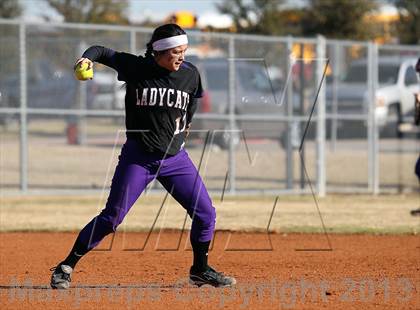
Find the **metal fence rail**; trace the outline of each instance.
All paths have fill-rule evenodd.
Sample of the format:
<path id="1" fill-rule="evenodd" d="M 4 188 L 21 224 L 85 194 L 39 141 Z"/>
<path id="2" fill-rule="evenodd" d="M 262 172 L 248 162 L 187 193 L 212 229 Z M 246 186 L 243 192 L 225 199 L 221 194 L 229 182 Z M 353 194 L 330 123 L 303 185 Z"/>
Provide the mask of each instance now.
<path id="1" fill-rule="evenodd" d="M 302 138 L 302 130 L 305 126 L 319 85 L 323 82 L 317 99 L 315 113 L 312 119 L 307 147 L 302 153 L 303 158 L 307 157 L 310 176 L 320 197 L 330 192 L 367 192 L 375 194 L 384 191 L 405 188 L 409 190 L 416 184 L 413 176 L 407 172 L 407 178 L 398 186 L 387 180 L 382 182 L 380 170 L 386 162 L 395 160 L 389 154 L 381 155 L 381 143 L 392 143 L 399 160 L 412 160 L 418 153 L 418 140 L 408 137 L 407 143 L 416 145 L 413 150 L 401 152 L 401 140 L 382 139 L 376 113 L 377 92 L 380 87 L 378 79 L 381 55 L 401 57 L 420 57 L 420 46 L 378 45 L 374 43 L 343 40 L 327 40 L 322 37 L 312 38 L 279 37 L 233 34 L 205 33 L 190 31 L 190 49 L 199 51 L 202 58 L 223 57 L 227 60 L 226 112 L 197 113 L 194 119 L 204 122 L 220 122 L 223 129 L 230 134 L 228 145 L 222 156 L 226 162 L 226 182 L 231 194 L 260 192 L 273 193 L 308 193 L 308 182 L 296 157 L 296 141 Z M 54 127 L 67 126 L 67 136 L 71 130 L 69 124 L 75 123 L 81 135 L 93 134 L 97 138 L 113 140 L 113 132 L 89 133 L 89 127 L 101 126 L 102 119 L 114 120 L 121 130 L 124 111 L 115 109 L 88 107 L 90 91 L 86 85 L 75 84 L 72 105 L 57 107 L 53 105 L 33 106 L 36 99 L 32 93 L 33 84 L 31 67 L 43 56 L 51 65 L 62 67 L 57 72 L 70 72 L 74 61 L 88 45 L 101 44 L 140 54 L 153 29 L 139 27 L 57 23 L 32 23 L 0 19 L 0 71 L 2 100 L 0 104 L 0 118 L 18 120 L 18 127 L 13 131 L 5 125 L 0 129 L 3 159 L 0 163 L 2 170 L 0 184 L 4 189 L 18 187 L 22 193 L 32 189 L 50 191 L 64 189 L 53 182 L 49 185 L 39 182 L 43 186 L 31 184 L 30 175 L 34 165 L 31 160 L 39 163 L 43 159 L 32 159 L 31 150 L 40 143 L 48 143 L 60 136 Z M 273 158 L 279 154 L 282 160 L 260 165 L 274 171 L 272 177 L 264 171 L 254 177 L 264 182 L 271 178 L 271 185 L 259 188 L 240 185 L 253 179 L 237 167 L 243 165 L 233 133 L 242 130 L 246 122 L 255 133 L 272 123 L 284 124 L 286 129 L 282 147 L 270 142 L 267 147 Z M 274 102 L 281 98 L 279 106 L 284 106 L 283 113 L 271 113 L 264 110 L 268 105 L 262 105 L 260 110 L 238 113 L 242 102 L 246 102 L 245 92 L 253 93 L 252 89 L 241 89 L 237 86 L 243 78 L 236 70 L 248 59 L 255 59 L 257 64 L 266 71 L 266 77 L 273 89 L 273 77 L 269 70 L 276 69 L 280 76 L 277 93 L 273 90 Z M 359 95 L 362 110 L 342 112 L 341 108 L 346 105 L 346 100 L 339 91 L 345 89 L 342 74 L 351 71 L 351 64 L 358 62 L 364 65 L 366 78 Z M 343 176 L 332 168 L 341 156 L 348 156 L 355 152 L 357 144 L 358 153 L 344 161 L 358 161 L 360 166 L 367 165 L 361 176 Z M 19 72 L 14 87 L 20 90 L 12 94 L 18 105 L 12 106 L 4 101 L 9 78 L 13 72 Z M 342 124 L 355 127 L 363 133 L 358 139 L 343 140 L 340 136 L 344 133 L 352 135 L 353 129 L 339 130 Z M 14 159 L 5 153 L 8 147 L 18 149 L 19 179 L 17 183 Z M 35 96 L 59 95 L 60 90 L 51 85 Z M 38 123 L 52 123 L 51 128 L 32 129 L 38 117 L 42 120 Z M 216 191 L 223 191 L 223 181 L 212 187 Z M 224 178 L 225 173 L 220 172 L 212 178 L 219 180 Z M 300 167 L 300 175 L 295 170 Z"/>

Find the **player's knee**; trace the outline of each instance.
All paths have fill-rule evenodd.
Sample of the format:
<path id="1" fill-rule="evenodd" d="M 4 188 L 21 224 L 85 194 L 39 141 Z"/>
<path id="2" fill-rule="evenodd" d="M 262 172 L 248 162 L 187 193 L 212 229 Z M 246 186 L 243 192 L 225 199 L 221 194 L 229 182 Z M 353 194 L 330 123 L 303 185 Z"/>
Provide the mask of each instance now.
<path id="1" fill-rule="evenodd" d="M 210 209 L 209 216 L 210 214 L 211 221 L 214 225 L 214 223 L 216 219 L 216 209 L 212 206 Z"/>
<path id="2" fill-rule="evenodd" d="M 118 217 L 119 216 L 114 216 L 106 214 L 102 212 L 98 217 L 99 222 L 102 227 L 108 234 L 111 233 L 115 232 L 121 221 Z"/>
<path id="3" fill-rule="evenodd" d="M 212 206 L 209 207 L 204 210 L 204 211 L 199 213 L 199 220 L 201 224 L 202 227 L 205 228 L 214 227 L 216 218 L 216 211 L 214 207 Z"/>

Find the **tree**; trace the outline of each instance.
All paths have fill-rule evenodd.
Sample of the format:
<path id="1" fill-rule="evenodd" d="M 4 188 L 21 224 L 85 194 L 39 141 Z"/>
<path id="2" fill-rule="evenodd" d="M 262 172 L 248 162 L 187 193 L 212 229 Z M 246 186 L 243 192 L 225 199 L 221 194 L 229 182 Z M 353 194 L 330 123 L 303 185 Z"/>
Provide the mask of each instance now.
<path id="1" fill-rule="evenodd" d="M 226 0 L 220 4 L 215 4 L 220 13 L 230 15 L 233 20 L 234 26 L 237 32 L 244 33 L 249 33 L 272 34 L 272 29 L 278 29 L 275 16 L 278 11 L 278 7 L 283 3 L 283 0 L 279 0 L 275 1 L 271 0 L 254 0 L 245 2 L 244 0 Z"/>
<path id="2" fill-rule="evenodd" d="M 302 20 L 304 16 L 304 11 L 300 9 L 295 8 L 291 8 L 287 9 L 275 10 L 265 12 L 257 26 L 258 33 L 283 36 L 287 35 L 298 36 L 302 36 L 303 29 L 302 28 Z"/>
<path id="3" fill-rule="evenodd" d="M 309 6 L 304 15 L 302 27 L 303 26 L 303 35 L 312 35 L 321 34 L 329 38 L 354 39 L 367 39 L 372 38 L 372 34 L 364 19 L 365 15 L 377 8 L 375 0 L 308 0 Z"/>
<path id="4" fill-rule="evenodd" d="M 224 0 L 221 4 L 217 5 L 218 10 L 222 13 L 230 15 L 238 32 L 262 34 L 281 35 L 293 35 L 297 36 L 308 35 L 313 36 L 317 34 L 321 34 L 331 38 L 365 39 L 372 37 L 371 28 L 366 26 L 364 20 L 365 14 L 376 8 L 376 4 L 375 0 L 306 0 L 307 7 L 296 8 L 284 7 L 285 0 Z"/>
<path id="5" fill-rule="evenodd" d="M 416 44 L 420 43 L 420 1 L 416 0 L 393 0 L 394 5 L 396 6 L 399 12 L 399 22 L 397 25 L 397 30 L 400 43 L 412 44 Z"/>
<path id="6" fill-rule="evenodd" d="M 22 13 L 22 9 L 19 2 L 15 0 L 1 0 L 0 3 L 0 17 L 3 18 L 12 18 L 19 17 Z"/>
<path id="7" fill-rule="evenodd" d="M 254 26 L 254 22 L 250 18 L 250 13 L 253 9 L 250 4 L 244 4 L 242 0 L 226 0 L 220 4 L 216 3 L 216 6 L 220 13 L 229 15 L 232 17 L 234 26 L 237 32 L 249 32 L 249 29 Z"/>
<path id="8" fill-rule="evenodd" d="M 95 23 L 120 24 L 128 24 L 127 10 L 128 6 L 128 0 L 44 0 L 54 9 L 63 16 L 65 22 Z"/>

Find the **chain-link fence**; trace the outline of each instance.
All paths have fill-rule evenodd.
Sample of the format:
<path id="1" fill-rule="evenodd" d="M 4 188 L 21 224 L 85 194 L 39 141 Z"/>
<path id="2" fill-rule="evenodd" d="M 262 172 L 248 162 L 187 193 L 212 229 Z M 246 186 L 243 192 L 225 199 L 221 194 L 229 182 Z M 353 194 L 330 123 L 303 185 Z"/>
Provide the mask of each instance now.
<path id="1" fill-rule="evenodd" d="M 320 195 L 330 192 L 358 192 L 409 191 L 418 190 L 418 183 L 413 172 L 415 161 L 419 154 L 418 128 L 413 127 L 414 93 L 419 91 L 419 82 L 412 66 L 420 55 L 419 46 L 379 46 L 374 43 L 286 37 L 276 37 L 189 32 L 188 60 L 199 68 L 206 91 L 200 103 L 186 147 L 198 167 L 209 189 L 222 192 L 226 189 L 233 193 L 307 193 L 312 185 Z M 132 27 L 72 24 L 42 24 L 0 20 L 0 132 L 1 136 L 0 185 L 2 191 L 26 190 L 49 191 L 67 190 L 76 192 L 101 189 L 109 185 L 124 136 L 124 85 L 117 81 L 114 71 L 100 64 L 95 65 L 94 80 L 82 83 L 74 80 L 72 68 L 75 61 L 90 45 L 101 45 L 135 54 L 143 54 L 152 29 Z"/>

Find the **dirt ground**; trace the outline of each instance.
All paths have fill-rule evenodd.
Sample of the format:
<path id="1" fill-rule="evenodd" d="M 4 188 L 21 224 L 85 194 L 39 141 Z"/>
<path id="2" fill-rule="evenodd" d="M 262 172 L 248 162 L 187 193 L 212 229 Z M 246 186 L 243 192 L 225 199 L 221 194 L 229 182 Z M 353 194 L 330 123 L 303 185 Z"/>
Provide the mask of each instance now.
<path id="1" fill-rule="evenodd" d="M 119 233 L 107 237 L 97 249 L 82 259 L 73 275 L 72 289 L 65 291 L 49 290 L 50 268 L 65 256 L 76 237 L 76 233 L 0 233 L 0 293 L 2 309 L 223 309 L 420 309 L 420 237 L 415 235 L 349 235 L 335 234 L 329 235 L 331 248 L 324 234 L 263 234 L 216 232 L 209 256 L 210 265 L 234 277 L 238 280 L 237 287 L 218 289 L 210 287 L 195 288 L 186 283 L 186 276 L 191 260 L 187 232 L 166 231 L 149 235 L 145 233 Z"/>

